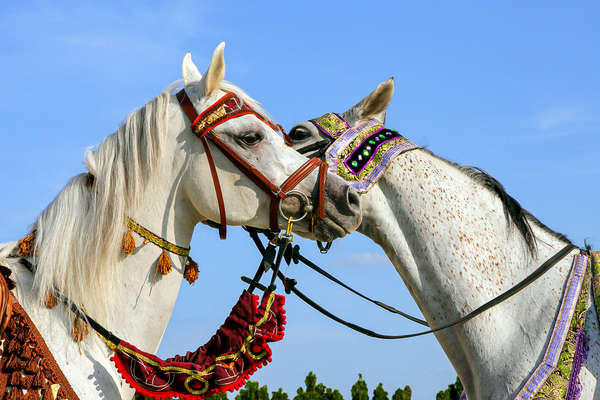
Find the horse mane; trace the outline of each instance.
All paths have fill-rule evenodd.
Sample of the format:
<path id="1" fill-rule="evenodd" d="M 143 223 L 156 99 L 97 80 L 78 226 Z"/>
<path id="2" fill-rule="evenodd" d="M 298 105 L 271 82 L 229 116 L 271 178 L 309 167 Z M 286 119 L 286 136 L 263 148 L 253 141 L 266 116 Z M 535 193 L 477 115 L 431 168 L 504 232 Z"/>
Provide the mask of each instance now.
<path id="1" fill-rule="evenodd" d="M 171 94 L 168 88 L 143 107 L 130 113 L 122 125 L 95 149 L 88 149 L 85 158 L 85 166 L 94 179 L 91 186 L 88 174 L 79 174 L 74 177 L 39 216 L 33 226 L 36 232 L 33 262 L 36 268 L 34 287 L 38 299 L 41 303 L 54 288 L 99 320 L 107 322 L 110 315 L 108 299 L 115 295 L 113 282 L 120 276 L 118 269 L 123 234 L 126 230 L 129 210 L 136 206 L 160 164 L 162 141 L 166 131 L 168 118 L 167 112 Z"/>
<path id="2" fill-rule="evenodd" d="M 73 304 L 83 308 L 97 320 L 109 323 L 111 314 L 109 298 L 118 294 L 114 282 L 120 275 L 118 267 L 122 252 L 122 238 L 127 229 L 127 220 L 130 210 L 137 206 L 146 189 L 151 187 L 155 172 L 160 170 L 162 141 L 168 129 L 168 107 L 174 91 L 180 89 L 181 81 L 176 81 L 150 102 L 129 114 L 123 124 L 94 149 L 86 151 L 85 164 L 88 172 L 74 176 L 56 197 L 39 216 L 33 226 L 36 232 L 33 262 L 35 266 L 34 288 L 39 302 L 43 302 L 47 294 L 55 289 L 67 297 Z M 262 106 L 233 83 L 222 81 L 219 89 L 233 92 L 259 112 L 268 117 Z M 93 185 L 89 184 L 89 175 L 93 176 Z"/>
<path id="3" fill-rule="evenodd" d="M 531 228 L 530 221 L 543 230 L 560 240 L 571 243 L 569 239 L 564 235 L 553 230 L 548 227 L 524 208 L 520 204 L 516 199 L 509 195 L 503 185 L 493 177 L 482 169 L 474 166 L 463 166 L 438 156 L 427 149 L 422 149 L 431 155 L 443 161 L 456 168 L 491 192 L 495 194 L 502 203 L 506 220 L 508 226 L 514 225 L 515 226 L 525 242 L 529 253 L 533 256 L 537 254 L 537 246 L 535 237 Z"/>

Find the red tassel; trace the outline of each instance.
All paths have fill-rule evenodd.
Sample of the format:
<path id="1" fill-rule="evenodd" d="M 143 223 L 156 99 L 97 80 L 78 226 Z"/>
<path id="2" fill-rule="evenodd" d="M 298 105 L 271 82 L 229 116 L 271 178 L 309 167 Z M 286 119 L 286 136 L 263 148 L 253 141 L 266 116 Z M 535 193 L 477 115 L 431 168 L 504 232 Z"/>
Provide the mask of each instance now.
<path id="1" fill-rule="evenodd" d="M 188 256 L 184 271 L 184 278 L 191 284 L 193 284 L 198 278 L 198 271 L 199 273 L 198 265 L 192 258 Z"/>

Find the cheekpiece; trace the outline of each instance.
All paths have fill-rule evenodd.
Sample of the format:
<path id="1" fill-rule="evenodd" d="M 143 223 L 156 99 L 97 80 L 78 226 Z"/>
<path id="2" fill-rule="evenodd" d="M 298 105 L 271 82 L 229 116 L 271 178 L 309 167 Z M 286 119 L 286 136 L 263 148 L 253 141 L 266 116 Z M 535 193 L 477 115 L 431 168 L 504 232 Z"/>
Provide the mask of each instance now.
<path id="1" fill-rule="evenodd" d="M 215 103 L 204 111 L 192 122 L 191 129 L 200 139 L 217 126 L 231 119 L 246 115 L 254 115 L 260 120 L 270 126 L 273 130 L 278 131 L 278 126 L 274 122 L 257 112 L 252 107 L 237 96 L 236 94 L 229 92 L 223 96 Z"/>
<path id="2" fill-rule="evenodd" d="M 310 120 L 319 130 L 328 136 L 334 139 L 338 137 L 345 131 L 351 127 L 342 117 L 335 113 L 330 112 L 318 118 Z"/>
<path id="3" fill-rule="evenodd" d="M 349 182 L 354 189 L 362 193 L 366 192 L 375 184 L 385 171 L 390 162 L 401 153 L 417 148 L 418 146 L 405 138 L 396 131 L 385 128 L 380 122 L 371 119 L 362 121 L 352 128 L 345 130 L 326 151 L 325 156 L 326 160 L 329 164 L 329 170 Z"/>

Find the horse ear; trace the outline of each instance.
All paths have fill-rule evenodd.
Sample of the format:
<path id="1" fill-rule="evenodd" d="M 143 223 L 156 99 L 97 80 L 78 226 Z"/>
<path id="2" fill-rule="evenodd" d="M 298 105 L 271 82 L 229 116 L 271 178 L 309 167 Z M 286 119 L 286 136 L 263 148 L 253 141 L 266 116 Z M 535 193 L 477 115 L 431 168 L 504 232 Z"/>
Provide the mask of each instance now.
<path id="1" fill-rule="evenodd" d="M 202 78 L 202 82 L 205 90 L 204 95 L 207 96 L 213 93 L 217 89 L 218 89 L 225 75 L 225 65 L 224 54 L 225 42 L 221 42 L 216 48 L 213 53 L 211 61 L 208 69 Z"/>
<path id="2" fill-rule="evenodd" d="M 202 78 L 202 76 L 195 64 L 193 62 L 191 57 L 191 53 L 187 53 L 184 57 L 182 64 L 182 75 L 185 87 L 189 86 L 193 84 L 196 84 L 200 82 Z"/>
<path id="3" fill-rule="evenodd" d="M 364 98 L 358 103 L 342 114 L 342 117 L 352 125 L 362 119 L 373 118 L 383 123 L 385 122 L 386 110 L 390 103 L 394 92 L 394 79 L 392 77 L 387 80 L 379 84 L 373 92 Z"/>

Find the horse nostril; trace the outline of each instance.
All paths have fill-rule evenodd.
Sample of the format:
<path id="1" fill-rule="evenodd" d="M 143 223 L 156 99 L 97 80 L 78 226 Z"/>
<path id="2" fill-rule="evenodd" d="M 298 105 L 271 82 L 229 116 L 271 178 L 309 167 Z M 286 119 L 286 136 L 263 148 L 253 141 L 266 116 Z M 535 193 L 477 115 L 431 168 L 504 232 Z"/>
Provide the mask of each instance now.
<path id="1" fill-rule="evenodd" d="M 360 213 L 360 197 L 358 193 L 351 187 L 347 187 L 347 201 L 348 207 L 352 212 L 356 213 Z"/>

